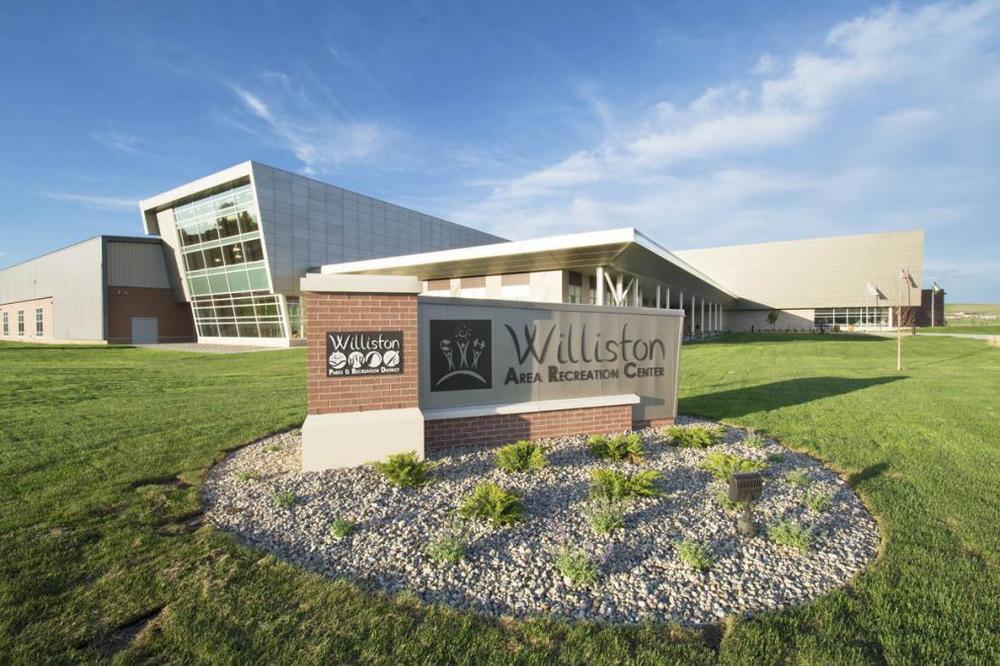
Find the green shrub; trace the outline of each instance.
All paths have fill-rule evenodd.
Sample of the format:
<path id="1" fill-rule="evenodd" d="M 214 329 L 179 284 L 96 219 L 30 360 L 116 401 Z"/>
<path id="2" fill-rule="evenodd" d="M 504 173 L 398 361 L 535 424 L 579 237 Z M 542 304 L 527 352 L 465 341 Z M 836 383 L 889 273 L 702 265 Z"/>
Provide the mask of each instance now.
<path id="1" fill-rule="evenodd" d="M 458 511 L 463 517 L 487 521 L 497 525 L 503 525 L 517 522 L 523 519 L 523 507 L 517 494 L 510 492 L 491 482 L 483 482 L 476 486 L 474 490 L 464 498 L 459 507 Z"/>
<path id="2" fill-rule="evenodd" d="M 721 428 L 702 426 L 684 426 L 674 425 L 664 429 L 663 433 L 671 445 L 686 448 L 707 448 L 722 440 L 724 433 Z"/>
<path id="3" fill-rule="evenodd" d="M 766 445 L 766 439 L 763 437 L 755 433 L 751 433 L 743 440 L 743 444 L 748 447 L 757 449 L 762 448 Z"/>
<path id="4" fill-rule="evenodd" d="M 686 539 L 678 546 L 677 553 L 678 559 L 683 563 L 692 568 L 701 571 L 707 570 L 711 566 L 715 559 L 710 550 L 705 546 L 695 541 Z"/>
<path id="5" fill-rule="evenodd" d="M 778 452 L 767 455 L 767 462 L 780 463 L 785 461 L 785 455 L 779 452 Z"/>
<path id="6" fill-rule="evenodd" d="M 805 470 L 800 469 L 796 469 L 789 472 L 785 475 L 785 480 L 791 484 L 803 488 L 811 485 L 812 481 Z"/>
<path id="7" fill-rule="evenodd" d="M 735 512 L 742 509 L 742 504 L 739 502 L 733 501 L 729 499 L 728 492 L 724 491 L 719 491 L 715 496 L 717 503 L 725 510 L 729 512 Z"/>
<path id="8" fill-rule="evenodd" d="M 252 481 L 258 480 L 260 476 L 259 472 L 255 471 L 244 471 L 236 474 L 235 477 L 236 480 L 241 483 L 246 483 Z"/>
<path id="9" fill-rule="evenodd" d="M 265 447 L 265 452 L 272 453 L 277 452 L 281 450 L 281 446 L 277 444 L 270 444 Z"/>
<path id="10" fill-rule="evenodd" d="M 426 483 L 430 477 L 430 464 L 420 459 L 415 451 L 390 455 L 385 462 L 376 462 L 372 465 L 384 476 L 389 483 L 401 487 L 417 487 Z"/>
<path id="11" fill-rule="evenodd" d="M 599 568 L 597 562 L 583 548 L 567 545 L 563 545 L 556 551 L 555 566 L 563 577 L 570 580 L 573 585 L 578 587 L 590 585 L 596 580 Z"/>
<path id="12" fill-rule="evenodd" d="M 331 522 L 329 529 L 331 535 L 337 538 L 343 538 L 351 534 L 354 529 L 354 523 L 346 518 L 338 517 Z"/>
<path id="13" fill-rule="evenodd" d="M 642 437 L 637 433 L 629 433 L 616 435 L 612 437 L 604 435 L 593 435 L 588 438 L 588 446 L 591 453 L 596 457 L 602 459 L 611 459 L 620 460 L 627 459 L 634 462 L 641 460 L 643 453 Z"/>
<path id="14" fill-rule="evenodd" d="M 786 519 L 768 527 L 768 534 L 770 538 L 774 543 L 788 547 L 796 548 L 802 552 L 808 551 L 811 539 L 811 534 L 808 528 L 800 525 L 791 520 Z"/>
<path id="15" fill-rule="evenodd" d="M 831 496 L 818 490 L 810 490 L 805 493 L 803 500 L 804 505 L 810 510 L 817 513 L 825 512 L 828 509 L 831 502 Z"/>
<path id="16" fill-rule="evenodd" d="M 655 482 L 662 478 L 663 474 L 656 470 L 646 470 L 630 475 L 611 469 L 596 469 L 591 472 L 591 478 L 590 495 L 592 499 L 604 499 L 614 502 L 639 497 L 653 497 L 658 496 L 662 493 L 656 488 Z"/>
<path id="17" fill-rule="evenodd" d="M 510 472 L 534 470 L 540 469 L 548 465 L 548 461 L 541 446 L 526 440 L 522 440 L 505 446 L 497 450 L 495 460 L 496 466 L 500 469 Z"/>
<path id="18" fill-rule="evenodd" d="M 767 464 L 761 461 L 742 458 L 738 456 L 719 452 L 711 452 L 706 455 L 699 464 L 700 468 L 710 472 L 716 479 L 726 481 L 734 473 L 760 471 L 767 468 Z"/>
<path id="19" fill-rule="evenodd" d="M 425 550 L 426 555 L 431 559 L 440 563 L 457 564 L 466 557 L 468 545 L 468 538 L 466 532 L 459 527 L 455 526 L 446 529 L 433 537 L 428 543 Z"/>
<path id="20" fill-rule="evenodd" d="M 297 498 L 295 494 L 291 492 L 277 492 L 272 495 L 273 500 L 277 506 L 284 509 L 288 509 L 296 502 Z"/>
<path id="21" fill-rule="evenodd" d="M 584 508 L 583 512 L 592 530 L 598 534 L 608 534 L 624 526 L 624 509 L 621 503 L 607 497 L 602 496 L 593 498 Z"/>

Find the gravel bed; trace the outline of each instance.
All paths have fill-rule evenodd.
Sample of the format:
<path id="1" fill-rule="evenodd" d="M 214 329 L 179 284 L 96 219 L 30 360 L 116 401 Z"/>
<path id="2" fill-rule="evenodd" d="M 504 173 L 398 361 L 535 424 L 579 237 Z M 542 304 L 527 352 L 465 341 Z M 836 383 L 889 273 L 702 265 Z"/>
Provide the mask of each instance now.
<path id="1" fill-rule="evenodd" d="M 211 471 L 204 486 L 207 519 L 245 543 L 331 576 L 349 578 L 367 587 L 393 593 L 407 590 L 425 601 L 497 616 L 545 615 L 626 624 L 648 621 L 670 621 L 686 624 L 714 623 L 730 615 L 747 615 L 801 604 L 843 584 L 875 558 L 879 542 L 876 524 L 856 494 L 837 476 L 812 458 L 786 449 L 771 439 L 760 449 L 744 445 L 745 431 L 727 427 L 725 441 L 706 450 L 669 447 L 657 429 L 642 430 L 647 455 L 640 464 L 596 460 L 589 454 L 583 436 L 544 440 L 550 465 L 537 473 L 507 473 L 494 468 L 494 450 L 452 450 L 434 457 L 433 482 L 419 489 L 400 489 L 389 484 L 371 467 L 301 473 L 299 432 L 276 435 L 237 450 Z M 787 518 L 812 528 L 812 542 L 807 554 L 772 542 L 763 528 L 757 537 L 746 539 L 735 534 L 735 515 L 722 508 L 715 497 L 726 488 L 697 466 L 707 451 L 720 451 L 760 460 L 779 454 L 764 473 L 764 492 L 754 511 L 762 526 Z M 587 498 L 590 471 L 603 466 L 630 472 L 652 468 L 661 471 L 663 496 L 630 501 L 624 528 L 604 537 L 594 534 L 580 511 Z M 497 528 L 456 518 L 454 511 L 460 499 L 485 479 L 521 495 L 527 513 L 523 523 Z M 554 551 L 564 543 L 603 553 L 599 577 L 590 587 L 574 587 L 554 567 Z M 458 522 L 468 530 L 467 559 L 456 565 L 439 564 L 424 554 L 429 539 Z M 707 546 L 716 558 L 709 571 L 694 571 L 677 559 L 677 546 L 687 537 Z M 818 514 L 803 506 L 804 489 L 783 479 L 792 470 L 804 470 L 811 480 L 810 490 L 831 494 L 830 508 Z M 354 532 L 343 539 L 330 535 L 330 523 L 339 516 L 355 522 Z M 293 493 L 295 502 L 284 509 L 274 497 L 280 493 Z M 678 423 L 691 424 L 702 421 L 682 417 Z"/>

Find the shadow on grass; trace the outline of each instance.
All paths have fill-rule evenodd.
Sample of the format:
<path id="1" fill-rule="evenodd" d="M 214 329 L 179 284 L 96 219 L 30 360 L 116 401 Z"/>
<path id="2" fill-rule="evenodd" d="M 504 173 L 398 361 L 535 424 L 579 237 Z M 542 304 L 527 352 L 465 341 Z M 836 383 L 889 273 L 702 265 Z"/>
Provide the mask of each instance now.
<path id="1" fill-rule="evenodd" d="M 875 478 L 879 476 L 889 468 L 888 462 L 884 461 L 869 466 L 858 472 L 852 473 L 847 477 L 847 482 L 852 488 L 856 488 L 859 484 Z"/>
<path id="2" fill-rule="evenodd" d="M 864 378 L 816 377 L 794 379 L 687 397 L 680 400 L 679 413 L 694 414 L 718 419 L 743 416 L 753 413 L 772 410 L 806 403 L 904 379 L 904 376 Z"/>

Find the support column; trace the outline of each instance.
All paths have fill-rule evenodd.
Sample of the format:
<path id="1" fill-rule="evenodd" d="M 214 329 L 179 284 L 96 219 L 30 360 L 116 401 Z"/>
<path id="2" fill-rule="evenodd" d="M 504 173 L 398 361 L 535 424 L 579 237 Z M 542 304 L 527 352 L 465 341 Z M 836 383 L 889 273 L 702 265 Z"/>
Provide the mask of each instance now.
<path id="1" fill-rule="evenodd" d="M 666 298 L 665 305 L 666 309 L 670 309 L 670 289 L 671 288 L 667 287 L 666 292 Z"/>
<path id="2" fill-rule="evenodd" d="M 302 468 L 307 471 L 356 466 L 397 453 L 414 450 L 422 456 L 424 449 L 424 417 L 419 407 L 418 374 L 418 313 L 417 296 L 422 290 L 422 283 L 414 277 L 373 275 L 334 275 L 309 273 L 299 281 L 306 310 L 307 370 L 307 415 L 302 428 Z M 384 372 L 377 374 L 353 374 L 343 353 L 338 361 L 331 354 L 330 343 L 335 342 L 345 349 L 363 350 L 354 340 L 358 335 L 390 340 L 396 355 L 392 361 L 379 361 Z"/>
<path id="3" fill-rule="evenodd" d="M 596 290 L 596 304 L 601 306 L 605 305 L 605 276 L 603 267 L 597 265 L 595 272 Z"/>
<path id="4" fill-rule="evenodd" d="M 692 294 L 690 301 L 690 313 L 691 317 L 690 322 L 690 334 L 694 337 L 695 331 L 695 317 L 696 299 Z"/>
<path id="5" fill-rule="evenodd" d="M 657 283 L 656 288 L 656 300 L 655 307 L 660 310 L 661 304 L 661 287 L 659 283 Z"/>
<path id="6" fill-rule="evenodd" d="M 706 334 L 705 315 L 705 300 L 703 297 L 701 300 L 701 334 Z"/>

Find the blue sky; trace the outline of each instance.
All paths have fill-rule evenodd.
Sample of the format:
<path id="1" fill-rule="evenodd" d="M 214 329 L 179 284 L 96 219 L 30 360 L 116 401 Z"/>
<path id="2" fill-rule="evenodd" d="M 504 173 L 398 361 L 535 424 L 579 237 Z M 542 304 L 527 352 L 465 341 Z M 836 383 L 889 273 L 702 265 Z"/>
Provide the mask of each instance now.
<path id="1" fill-rule="evenodd" d="M 926 229 L 924 283 L 936 277 L 954 302 L 1000 302 L 1000 0 L 936 4 L 688 2 L 574 3 L 457 2 L 371 3 L 8 3 L 1 20 L 0 191 L 0 266 L 100 233 L 140 234 L 136 200 L 250 158 L 513 238 L 634 225 L 672 249 L 912 228 Z"/>

